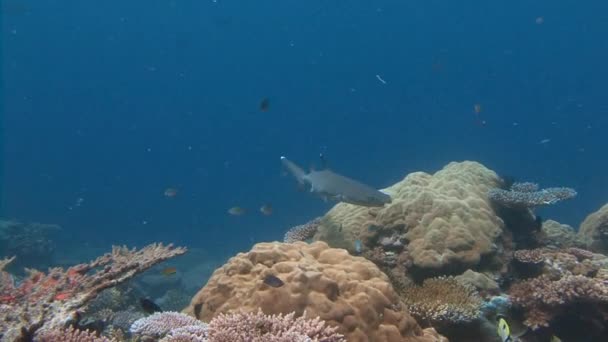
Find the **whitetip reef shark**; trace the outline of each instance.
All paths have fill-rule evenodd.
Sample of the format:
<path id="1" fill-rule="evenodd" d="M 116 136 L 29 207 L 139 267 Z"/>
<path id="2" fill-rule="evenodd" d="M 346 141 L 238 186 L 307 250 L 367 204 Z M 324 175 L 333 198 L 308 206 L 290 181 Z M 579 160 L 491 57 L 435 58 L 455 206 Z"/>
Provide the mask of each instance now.
<path id="1" fill-rule="evenodd" d="M 326 169 L 319 171 L 312 170 L 307 174 L 297 165 L 283 156 L 281 156 L 281 162 L 296 179 L 301 186 L 310 185 L 310 192 L 314 193 L 326 200 L 329 199 L 361 206 L 372 207 L 381 207 L 392 201 L 391 197 L 387 194 L 369 186 Z"/>

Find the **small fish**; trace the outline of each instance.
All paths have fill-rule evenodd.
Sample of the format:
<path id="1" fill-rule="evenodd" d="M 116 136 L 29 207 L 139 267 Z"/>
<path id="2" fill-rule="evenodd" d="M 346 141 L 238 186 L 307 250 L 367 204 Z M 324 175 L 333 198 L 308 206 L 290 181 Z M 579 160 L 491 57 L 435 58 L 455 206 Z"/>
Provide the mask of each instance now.
<path id="1" fill-rule="evenodd" d="M 227 211 L 228 213 L 229 214 L 235 216 L 240 216 L 244 215 L 246 211 L 243 208 L 236 206 L 231 208 Z"/>
<path id="2" fill-rule="evenodd" d="M 270 105 L 270 101 L 267 97 L 263 98 L 259 106 L 260 111 L 265 112 L 267 112 L 269 109 Z"/>
<path id="3" fill-rule="evenodd" d="M 361 240 L 357 239 L 354 243 L 355 252 L 358 254 L 360 254 L 362 251 L 362 244 Z"/>
<path id="4" fill-rule="evenodd" d="M 541 16 L 540 16 L 536 18 L 535 21 L 536 24 L 540 25 L 544 23 L 544 18 Z"/>
<path id="5" fill-rule="evenodd" d="M 474 111 L 477 115 L 478 114 L 482 112 L 482 108 L 481 104 L 474 104 Z"/>
<path id="6" fill-rule="evenodd" d="M 284 282 L 280 279 L 277 277 L 273 275 L 267 275 L 264 279 L 264 284 L 276 288 L 278 288 L 284 285 Z"/>
<path id="7" fill-rule="evenodd" d="M 161 271 L 161 275 L 162 274 L 166 276 L 170 276 L 176 274 L 177 270 L 175 267 L 166 267 Z"/>
<path id="8" fill-rule="evenodd" d="M 272 215 L 273 211 L 273 209 L 271 205 L 269 204 L 264 204 L 261 208 L 260 206 L 260 211 L 263 215 L 268 216 Z"/>
<path id="9" fill-rule="evenodd" d="M 541 144 L 546 144 L 550 142 L 552 140 L 550 139 L 546 138 L 548 139 L 543 139 L 538 143 Z"/>
<path id="10" fill-rule="evenodd" d="M 497 333 L 500 338 L 502 342 L 509 342 L 513 341 L 512 336 L 511 338 L 510 328 L 507 322 L 504 317 L 499 316 L 498 318 L 497 325 Z"/>
<path id="11" fill-rule="evenodd" d="M 178 192 L 178 190 L 176 188 L 170 187 L 166 189 L 165 188 L 164 195 L 165 197 L 172 198 L 176 196 Z"/>
<path id="12" fill-rule="evenodd" d="M 148 298 L 140 298 L 139 303 L 144 312 L 151 314 L 155 312 L 162 312 L 163 310 L 155 303 L 150 299 Z"/>

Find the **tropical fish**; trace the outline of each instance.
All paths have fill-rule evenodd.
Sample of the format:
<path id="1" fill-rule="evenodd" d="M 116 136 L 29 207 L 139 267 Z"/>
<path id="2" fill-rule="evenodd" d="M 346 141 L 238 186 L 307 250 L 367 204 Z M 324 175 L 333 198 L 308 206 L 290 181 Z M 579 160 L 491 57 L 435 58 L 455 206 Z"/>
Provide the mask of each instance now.
<path id="1" fill-rule="evenodd" d="M 283 156 L 281 158 L 282 163 L 287 169 L 296 179 L 301 186 L 310 185 L 310 191 L 326 200 L 329 199 L 352 204 L 369 207 L 380 207 L 387 203 L 391 203 L 391 197 L 387 194 L 359 182 L 333 172 L 327 169 L 320 171 L 314 170 L 307 174 L 298 166 Z"/>
<path id="2" fill-rule="evenodd" d="M 170 187 L 164 191 L 164 196 L 170 198 L 175 197 L 177 195 L 178 191 L 176 188 Z"/>
<path id="3" fill-rule="evenodd" d="M 260 212 L 264 215 L 268 216 L 272 215 L 273 211 L 273 209 L 271 205 L 269 204 L 265 204 L 261 207 L 260 208 Z"/>
<path id="4" fill-rule="evenodd" d="M 273 275 L 267 275 L 264 279 L 264 284 L 276 288 L 280 287 L 284 285 L 284 282 L 279 278 Z"/>
<path id="5" fill-rule="evenodd" d="M 245 209 L 244 209 L 240 207 L 237 206 L 230 208 L 228 211 L 229 214 L 235 216 L 241 216 L 245 214 Z"/>
<path id="6" fill-rule="evenodd" d="M 151 314 L 155 312 L 162 312 L 163 310 L 155 303 L 150 299 L 148 298 L 140 298 L 139 303 L 144 312 Z"/>
<path id="7" fill-rule="evenodd" d="M 362 244 L 361 240 L 357 239 L 356 241 L 355 239 L 354 245 L 355 251 L 357 254 L 361 254 L 362 250 Z"/>
<path id="8" fill-rule="evenodd" d="M 168 276 L 176 274 L 177 270 L 175 267 L 165 267 L 161 272 L 162 275 Z"/>
<path id="9" fill-rule="evenodd" d="M 267 112 L 269 109 L 270 105 L 270 101 L 269 99 L 265 97 L 265 99 L 264 97 L 260 103 L 259 107 L 260 111 L 265 112 Z"/>
<path id="10" fill-rule="evenodd" d="M 497 333 L 500 338 L 502 342 L 512 342 L 513 340 L 511 336 L 510 328 L 507 322 L 504 317 L 498 316 L 500 317 L 497 317 L 498 321 L 497 322 Z"/>

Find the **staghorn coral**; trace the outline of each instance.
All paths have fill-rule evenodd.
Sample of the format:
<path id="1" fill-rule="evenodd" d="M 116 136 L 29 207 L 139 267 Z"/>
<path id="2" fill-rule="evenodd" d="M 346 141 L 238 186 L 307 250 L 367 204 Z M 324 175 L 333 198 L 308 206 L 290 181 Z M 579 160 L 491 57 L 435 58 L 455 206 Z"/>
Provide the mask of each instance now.
<path id="1" fill-rule="evenodd" d="M 10 341 L 34 336 L 47 330 L 54 330 L 62 328 L 78 319 L 81 311 L 103 290 L 118 285 L 158 263 L 186 252 L 186 248 L 175 248 L 171 245 L 151 244 L 139 250 L 113 246 L 112 252 L 106 254 L 87 264 L 76 265 L 65 270 L 61 268 L 52 268 L 46 273 L 30 270 L 27 278 L 17 285 L 6 272 L 2 272 L 0 290 L 0 303 L 4 307 L 0 312 L 0 327 L 1 337 Z"/>
<path id="2" fill-rule="evenodd" d="M 227 315 L 221 314 L 215 317 L 209 324 L 208 333 L 210 342 L 327 342 L 341 342 L 346 341 L 342 335 L 336 333 L 336 327 L 331 328 L 325 325 L 323 321 L 318 318 L 312 319 L 307 319 L 303 317 L 294 318 L 295 312 L 285 315 L 280 314 L 276 315 L 264 315 L 260 309 L 257 313 L 239 313 Z"/>
<path id="3" fill-rule="evenodd" d="M 165 312 L 158 312 L 146 317 L 141 318 L 133 322 L 129 330 L 133 334 L 149 336 L 160 337 L 165 335 L 174 329 L 181 328 L 186 326 L 203 325 L 204 323 L 190 316 L 180 313 L 167 311 Z"/>
<path id="4" fill-rule="evenodd" d="M 349 342 L 371 341 L 382 342 L 394 342 L 433 341 L 440 338 L 433 330 L 421 328 L 403 307 L 388 279 L 373 263 L 361 257 L 350 256 L 344 249 L 335 249 L 322 242 L 307 243 L 299 242 L 288 244 L 276 243 L 258 243 L 248 253 L 239 253 L 215 271 L 205 286 L 194 296 L 189 307 L 184 312 L 207 322 L 219 314 L 239 311 L 256 312 L 259 308 L 266 314 L 284 314 L 295 312 L 295 316 L 318 317 L 331 326 L 336 326 Z M 281 287 L 267 286 L 263 278 L 272 274 L 285 282 Z"/>
<path id="5" fill-rule="evenodd" d="M 587 277 L 580 275 L 567 275 L 557 280 L 553 280 L 547 276 L 544 275 L 539 277 L 527 280 L 514 284 L 509 290 L 509 294 L 513 304 L 525 310 L 525 319 L 524 324 L 533 329 L 549 326 L 551 320 L 555 317 L 566 312 L 576 304 L 587 304 L 587 310 L 597 310 L 594 305 L 601 304 L 608 304 L 608 285 L 600 279 Z"/>
<path id="6" fill-rule="evenodd" d="M 372 249 L 382 236 L 398 237 L 407 249 L 414 267 L 436 273 L 449 270 L 453 272 L 476 267 L 484 256 L 494 255 L 499 249 L 497 244 L 504 227 L 503 221 L 495 214 L 487 197 L 487 191 L 500 185 L 499 177 L 494 172 L 475 162 L 466 161 L 459 163 L 450 163 L 441 170 L 432 175 L 421 172 L 411 173 L 403 180 L 386 189 L 394 201 L 382 208 L 369 208 L 341 203 L 333 207 L 323 218 L 319 230 L 314 239 L 328 242 L 331 246 L 346 248 L 352 250 L 357 239 L 361 239 L 364 245 Z"/>
<path id="7" fill-rule="evenodd" d="M 597 211 L 587 216 L 580 226 L 578 235 L 584 242 L 589 250 L 600 253 L 608 254 L 608 204 L 606 204 Z"/>
<path id="8" fill-rule="evenodd" d="M 415 285 L 405 289 L 401 294 L 405 304 L 416 318 L 432 324 L 441 324 L 464 323 L 473 321 L 479 318 L 483 301 L 473 286 L 466 285 L 460 282 L 454 277 L 437 277 L 426 279 L 421 286 Z"/>
<path id="9" fill-rule="evenodd" d="M 574 189 L 563 187 L 555 187 L 538 190 L 538 186 L 533 183 L 514 183 L 509 190 L 498 188 L 494 188 L 488 191 L 488 198 L 494 202 L 506 207 L 525 208 L 529 208 L 554 204 L 560 201 L 569 199 L 574 197 L 578 194 Z"/>
<path id="10" fill-rule="evenodd" d="M 304 224 L 295 226 L 291 228 L 285 233 L 284 237 L 283 242 L 288 243 L 292 243 L 298 241 L 305 241 L 313 237 L 317 231 L 322 218 L 316 218 Z"/>
<path id="11" fill-rule="evenodd" d="M 78 330 L 71 327 L 65 328 L 60 328 L 46 331 L 36 338 L 36 342 L 104 342 L 116 342 L 116 340 L 107 338 L 102 336 L 98 336 L 92 332 L 84 330 Z"/>

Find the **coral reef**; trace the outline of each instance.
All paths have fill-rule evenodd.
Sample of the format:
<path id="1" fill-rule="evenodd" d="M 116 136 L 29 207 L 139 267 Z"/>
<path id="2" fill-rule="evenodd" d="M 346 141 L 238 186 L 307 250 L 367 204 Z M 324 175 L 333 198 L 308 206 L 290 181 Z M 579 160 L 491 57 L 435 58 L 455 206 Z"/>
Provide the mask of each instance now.
<path id="1" fill-rule="evenodd" d="M 389 249 L 397 254 L 406 249 L 412 266 L 438 274 L 446 272 L 455 273 L 478 266 L 481 260 L 499 252 L 500 248 L 498 239 L 504 228 L 503 221 L 495 214 L 487 197 L 488 190 L 500 186 L 500 180 L 497 174 L 478 163 L 468 162 L 451 163 L 433 175 L 421 172 L 411 173 L 403 180 L 386 189 L 393 199 L 392 203 L 380 208 L 368 208 L 341 203 L 332 208 L 323 218 L 315 239 L 325 241 L 335 247 L 343 247 L 352 251 L 356 240 L 361 240 L 366 249 L 378 247 L 384 241 L 383 249 Z"/>
<path id="2" fill-rule="evenodd" d="M 570 199 L 576 196 L 577 192 L 573 188 L 560 187 L 556 187 L 539 190 L 538 186 L 534 183 L 514 183 L 509 190 L 498 188 L 494 188 L 488 191 L 488 197 L 493 201 L 503 206 L 510 207 L 531 208 L 546 205 L 551 205 L 564 200 Z"/>
<path id="3" fill-rule="evenodd" d="M 585 246 L 574 229 L 570 226 L 565 224 L 560 224 L 559 222 L 552 220 L 547 220 L 542 223 L 541 231 L 543 235 L 542 242 L 544 246 L 551 248 L 581 247 Z"/>
<path id="4" fill-rule="evenodd" d="M 134 334 L 155 337 L 161 337 L 175 329 L 188 326 L 203 325 L 204 323 L 190 316 L 176 312 L 165 311 L 167 312 L 159 312 L 137 320 L 131 325 L 130 332 Z"/>
<path id="5" fill-rule="evenodd" d="M 474 321 L 480 317 L 482 304 L 482 300 L 473 286 L 463 284 L 453 277 L 439 277 L 426 279 L 421 286 L 414 285 L 406 289 L 401 294 L 405 304 L 411 313 L 418 319 L 424 322 L 430 322 L 430 324 L 439 324 L 466 323 Z"/>
<path id="6" fill-rule="evenodd" d="M 284 314 L 295 312 L 295 317 L 318 317 L 334 327 L 350 341 L 397 341 L 401 342 L 416 341 L 434 341 L 440 338 L 433 329 L 422 330 L 401 304 L 387 277 L 371 262 L 361 257 L 352 256 L 342 249 L 335 249 L 322 242 L 310 244 L 299 242 L 289 244 L 277 243 L 257 243 L 250 252 L 238 254 L 214 272 L 205 287 L 198 292 L 184 312 L 207 322 L 220 314 L 240 311 L 255 312 L 259 309 L 266 314 Z M 267 285 L 263 280 L 270 275 L 277 277 L 285 283 L 278 287 Z"/>
<path id="7" fill-rule="evenodd" d="M 608 253 L 608 204 L 606 204 L 597 211 L 587 216 L 580 226 L 578 234 L 585 243 L 587 247 L 593 251 L 604 253 Z"/>
<path id="8" fill-rule="evenodd" d="M 604 281 L 579 275 L 568 275 L 556 280 L 544 275 L 539 277 L 523 281 L 512 286 L 509 291 L 513 304 L 525 310 L 525 324 L 533 329 L 541 327 L 547 327 L 552 319 L 559 315 L 573 310 L 575 304 L 587 304 L 582 312 L 600 310 L 599 305 L 608 305 L 608 286 Z"/>
<path id="9" fill-rule="evenodd" d="M 54 242 L 49 238 L 53 234 L 61 229 L 58 225 L 35 223 L 26 223 L 15 221 L 0 220 L 0 255 L 15 256 L 16 260 L 12 266 L 16 269 L 20 270 L 26 267 L 32 267 L 41 268 L 50 266 L 53 258 L 53 253 L 56 249 Z"/>
<path id="10" fill-rule="evenodd" d="M 312 238 L 316 233 L 321 222 L 321 218 L 316 218 L 304 224 L 295 226 L 291 228 L 285 233 L 283 242 L 287 243 L 291 243 L 299 241 L 305 241 Z"/>
<path id="11" fill-rule="evenodd" d="M 295 312 L 285 315 L 264 315 L 260 310 L 256 313 L 249 313 L 221 314 L 215 317 L 209 324 L 208 334 L 210 342 L 303 342 L 307 341 L 332 342 L 345 342 L 344 337 L 336 332 L 336 327 L 331 328 L 325 325 L 325 322 L 318 318 L 312 319 L 306 319 L 303 317 L 294 318 Z"/>
<path id="12" fill-rule="evenodd" d="M 66 328 L 60 328 L 46 331 L 38 336 L 36 340 L 38 342 L 106 342 L 116 342 L 116 339 L 109 339 L 105 337 L 101 336 L 101 337 L 89 331 L 78 330 L 72 327 Z"/>
<path id="13" fill-rule="evenodd" d="M 3 339 L 10 341 L 29 338 L 49 330 L 54 330 L 63 328 L 69 324 L 77 322 L 81 312 L 101 291 L 118 285 L 158 263 L 186 252 L 185 248 L 175 248 L 171 245 L 153 244 L 138 250 L 121 247 L 113 247 L 112 251 L 87 264 L 76 265 L 65 270 L 61 268 L 52 268 L 46 273 L 30 270 L 28 277 L 17 285 L 12 276 L 0 269 L 0 330 Z"/>

